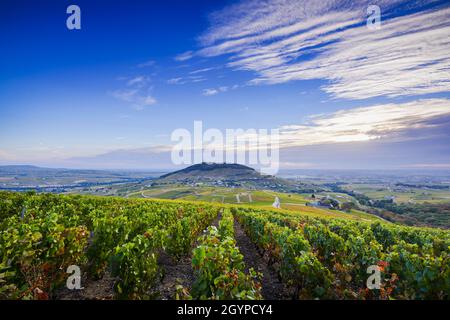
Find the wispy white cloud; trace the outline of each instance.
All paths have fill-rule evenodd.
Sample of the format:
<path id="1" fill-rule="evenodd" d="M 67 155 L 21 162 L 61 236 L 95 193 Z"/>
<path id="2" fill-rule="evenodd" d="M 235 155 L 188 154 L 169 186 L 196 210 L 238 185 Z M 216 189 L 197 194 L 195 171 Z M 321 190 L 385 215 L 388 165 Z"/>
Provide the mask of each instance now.
<path id="1" fill-rule="evenodd" d="M 339 111 L 331 113 L 310 116 L 307 120 L 298 124 L 286 125 L 277 128 L 279 133 L 279 148 L 292 148 L 319 145 L 332 144 L 366 142 L 375 140 L 397 142 L 426 138 L 423 136 L 410 137 L 406 133 L 412 130 L 422 131 L 436 128 L 443 125 L 434 120 L 444 117 L 450 117 L 450 99 L 424 99 L 400 104 L 382 104 Z M 245 132 L 236 137 L 239 140 L 248 142 L 251 148 L 258 148 L 263 143 L 270 144 L 271 136 L 260 135 L 256 132 Z"/>
<path id="2" fill-rule="evenodd" d="M 202 76 L 198 76 L 194 75 L 195 76 L 180 77 L 172 78 L 168 80 L 167 81 L 168 84 L 172 84 L 179 85 L 189 83 L 193 83 L 202 82 L 206 80 L 206 78 Z"/>
<path id="3" fill-rule="evenodd" d="M 210 96 L 215 95 L 219 93 L 227 92 L 230 88 L 231 87 L 225 86 L 221 86 L 217 88 L 212 88 L 204 89 L 203 91 L 203 95 L 206 96 Z M 234 89 L 235 88 L 234 86 L 230 89 Z"/>
<path id="4" fill-rule="evenodd" d="M 450 163 L 421 163 L 417 164 L 414 164 L 403 166 L 407 168 L 426 169 L 450 169 Z"/>
<path id="5" fill-rule="evenodd" d="M 139 68 L 150 67 L 155 65 L 157 63 L 153 60 L 148 60 L 148 61 L 141 63 L 136 66 Z"/>
<path id="6" fill-rule="evenodd" d="M 217 69 L 218 68 L 211 67 L 209 68 L 205 68 L 199 69 L 189 72 L 189 74 L 194 74 L 203 73 Z"/>
<path id="7" fill-rule="evenodd" d="M 131 102 L 138 92 L 138 89 L 124 89 L 122 90 L 116 90 L 111 92 L 111 95 L 116 98 L 124 101 Z"/>
<path id="8" fill-rule="evenodd" d="M 450 116 L 450 100 L 446 99 L 425 99 L 406 103 L 398 104 L 385 104 L 338 111 L 333 113 L 313 116 L 309 118 L 307 123 L 295 125 L 289 125 L 280 127 L 280 144 L 284 147 L 293 147 L 331 143 L 367 141 L 377 139 L 384 139 L 396 137 L 405 131 L 413 129 L 423 129 L 430 128 L 440 125 L 432 122 L 437 118 L 445 116 Z"/>
<path id="9" fill-rule="evenodd" d="M 143 93 L 138 89 L 122 89 L 116 90 L 111 92 L 111 95 L 115 98 L 127 102 L 131 103 L 133 107 L 137 110 L 142 110 L 148 106 L 154 105 L 157 101 L 152 95 Z"/>
<path id="10" fill-rule="evenodd" d="M 132 78 L 127 81 L 127 86 L 132 86 L 141 88 L 142 87 L 148 84 L 150 80 L 148 77 L 144 76 L 137 76 Z"/>
<path id="11" fill-rule="evenodd" d="M 207 88 L 209 89 L 204 89 L 202 94 L 205 96 L 212 96 L 217 94 L 220 92 L 216 89 L 212 88 Z"/>
<path id="12" fill-rule="evenodd" d="M 168 80 L 167 81 L 168 84 L 182 84 L 186 83 L 184 82 L 182 77 L 178 77 L 176 78 L 172 78 Z"/>
<path id="13" fill-rule="evenodd" d="M 273 84 L 299 80 L 318 79 L 329 80 L 322 88 L 333 97 L 351 99 L 363 99 L 378 96 L 408 96 L 450 91 L 450 42 L 448 36 L 450 32 L 450 10 L 448 6 L 392 18 L 397 7 L 416 9 L 434 2 L 433 0 L 414 1 L 398 0 L 386 1 L 346 0 L 313 1 L 299 0 L 265 0 L 241 2 L 211 15 L 212 26 L 200 39 L 203 47 L 197 54 L 204 56 L 230 55 L 229 67 L 252 71 L 257 74 L 250 84 Z M 368 29 L 365 23 L 367 6 L 373 4 L 379 5 L 382 10 L 382 27 L 378 30 Z"/>
<path id="14" fill-rule="evenodd" d="M 183 53 L 176 56 L 175 59 L 177 61 L 185 61 L 190 59 L 194 56 L 194 52 L 192 51 L 187 51 Z"/>
<path id="15" fill-rule="evenodd" d="M 157 102 L 151 93 L 153 88 L 150 84 L 151 80 L 148 76 L 139 75 L 131 78 L 126 78 L 120 79 L 126 81 L 125 88 L 111 91 L 110 94 L 114 98 L 130 103 L 132 107 L 136 110 L 142 110 L 146 107 L 153 105 Z"/>
<path id="16" fill-rule="evenodd" d="M 433 136 L 420 134 L 415 136 L 408 135 L 409 131 L 422 132 L 438 129 L 447 124 L 434 121 L 446 117 L 450 117 L 450 99 L 423 99 L 399 104 L 381 104 L 338 111 L 331 113 L 313 115 L 300 123 L 278 127 L 279 136 L 279 149 L 288 149 L 312 146 L 347 144 L 376 141 L 383 143 L 401 142 L 433 138 Z M 246 141 L 250 149 L 257 149 L 271 144 L 272 139 L 271 135 L 261 135 L 255 130 L 245 130 L 236 136 L 237 141 Z M 203 145 L 205 149 L 212 148 L 225 150 L 234 146 L 213 144 Z M 218 90 L 211 89 L 210 95 L 218 94 Z"/>
<path id="17" fill-rule="evenodd" d="M 189 76 L 188 79 L 190 82 L 194 82 L 193 83 L 206 81 L 206 78 L 202 76 Z"/>

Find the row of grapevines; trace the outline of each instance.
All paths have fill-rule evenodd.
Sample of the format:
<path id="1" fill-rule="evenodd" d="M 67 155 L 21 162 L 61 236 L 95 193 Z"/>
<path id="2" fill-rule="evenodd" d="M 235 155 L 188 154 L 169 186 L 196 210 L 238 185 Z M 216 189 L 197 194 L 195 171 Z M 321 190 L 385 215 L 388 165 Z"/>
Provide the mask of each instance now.
<path id="1" fill-rule="evenodd" d="M 59 221 L 59 216 L 52 212 L 47 218 L 29 219 L 25 224 L 19 217 L 13 216 L 3 221 L 0 236 L 0 264 L 3 268 L 0 272 L 9 276 L 1 286 L 7 286 L 11 289 L 0 294 L 0 298 L 25 299 L 47 299 L 53 290 L 64 282 L 65 271 L 69 265 L 84 263 L 84 251 L 88 238 L 88 230 L 83 226 L 67 227 Z"/>
<path id="2" fill-rule="evenodd" d="M 269 252 L 275 257 L 284 250 L 287 257 L 292 256 L 291 261 L 302 251 L 301 257 L 307 251 L 330 273 L 328 279 L 333 279 L 332 283 L 335 292 L 343 289 L 339 295 L 352 295 L 352 291 L 348 290 L 353 287 L 360 288 L 361 276 L 365 276 L 365 269 L 361 268 L 361 261 L 368 265 L 377 263 L 377 244 L 373 243 L 370 247 L 363 237 L 353 238 L 347 241 L 330 230 L 328 226 L 323 224 L 318 219 L 308 219 L 269 212 L 254 211 L 252 216 L 254 224 L 259 224 L 259 228 L 264 228 L 262 240 L 272 237 L 271 241 L 276 243 L 275 252 Z M 331 297 L 331 293 L 326 290 L 332 284 L 326 281 L 317 288 L 310 288 L 302 287 L 308 292 L 303 292 L 303 296 L 321 297 L 327 295 Z M 282 245 L 292 233 L 296 233 L 290 238 L 300 242 L 304 245 L 296 248 Z M 284 269 L 293 270 L 284 257 L 277 257 L 282 262 L 280 272 L 284 273 Z M 249 214 L 253 210 L 244 210 Z M 317 286 L 317 281 L 312 283 Z M 296 282 L 296 286 L 301 285 Z M 364 245 L 361 246 L 361 240 Z M 372 250 L 364 250 L 369 248 Z"/>
<path id="3" fill-rule="evenodd" d="M 19 193 L 13 193 L 0 191 L 0 222 L 9 217 L 14 215 L 18 215 L 22 212 L 20 211 L 23 207 L 23 203 L 29 194 Z"/>
<path id="4" fill-rule="evenodd" d="M 265 215 L 248 210 L 242 211 L 238 210 L 234 210 L 237 219 L 251 239 L 264 253 L 268 253 L 271 259 L 269 263 L 274 265 L 279 264 L 279 273 L 283 281 L 296 289 L 296 298 L 317 298 L 326 297 L 328 289 L 330 288 L 332 281 L 331 273 L 328 270 L 317 258 L 314 254 L 310 245 L 301 232 L 296 231 L 269 221 Z"/>
<path id="5" fill-rule="evenodd" d="M 364 233 L 369 228 L 377 241 L 387 250 L 392 246 L 402 241 L 412 244 L 416 244 L 420 246 L 427 245 L 431 245 L 436 254 L 439 254 L 443 251 L 447 251 L 450 244 L 450 231 L 436 228 L 413 227 L 379 222 L 371 223 L 335 218 L 337 219 L 311 217 L 290 212 L 278 212 L 274 215 L 279 219 L 283 218 L 292 221 L 292 219 L 300 223 L 317 224 L 321 224 L 329 226 L 333 231 L 343 228 L 352 229 L 353 233 Z M 341 236 L 346 236 L 348 232 L 343 232 Z"/>
<path id="6" fill-rule="evenodd" d="M 199 239 L 200 245 L 193 250 L 192 264 L 196 275 L 196 280 L 193 285 L 191 294 L 193 299 L 211 299 L 215 300 L 224 299 L 242 299 L 249 300 L 262 299 L 261 288 L 259 281 L 261 275 L 257 273 L 252 269 L 246 272 L 243 257 L 236 245 L 234 237 L 234 219 L 229 210 L 225 210 L 217 228 L 213 226 L 208 228 L 208 232 Z"/>
<path id="7" fill-rule="evenodd" d="M 142 235 L 148 228 L 163 229 L 179 223 L 181 218 L 192 215 L 192 212 L 185 212 L 182 207 L 175 208 L 168 206 L 164 210 L 152 211 L 143 211 L 139 210 L 133 211 L 129 214 L 124 214 L 116 216 L 107 215 L 93 211 L 96 217 L 92 219 L 92 242 L 87 251 L 87 255 L 89 260 L 89 268 L 90 274 L 97 278 L 102 276 L 115 249 L 115 248 L 127 243 L 138 235 Z M 148 209 L 144 205 L 144 209 Z"/>
<path id="8" fill-rule="evenodd" d="M 383 297 L 388 297 L 402 299 L 448 299 L 450 295 L 450 248 L 449 233 L 443 230 L 432 230 L 377 223 L 371 224 L 356 224 L 349 222 L 328 221 L 328 224 L 306 224 L 300 227 L 307 238 L 317 251 L 319 257 L 334 273 L 337 280 L 336 288 L 340 288 L 339 295 L 346 297 L 373 297 L 376 293 Z M 380 265 L 385 281 L 385 286 L 378 292 L 366 290 L 367 267 L 371 265 Z"/>
<path id="9" fill-rule="evenodd" d="M 278 212 L 245 209 L 237 211 L 239 216 L 255 216 L 261 219 L 259 234 L 255 238 L 271 237 L 266 234 L 273 233 L 271 223 L 289 229 L 302 235 L 308 242 L 317 258 L 332 274 L 332 283 L 333 291 L 330 297 L 335 298 L 388 298 L 411 299 L 448 299 L 450 291 L 450 267 L 448 239 L 449 233 L 443 230 L 433 230 L 398 226 L 378 223 L 372 224 L 357 223 L 335 219 L 324 220 Z M 382 272 L 383 284 L 380 290 L 371 291 L 366 288 L 367 268 L 372 265 L 379 265 Z M 411 232 L 417 229 L 417 235 Z M 282 247 L 276 250 L 283 251 Z M 276 251 L 273 256 L 278 256 Z"/>
<path id="10" fill-rule="evenodd" d="M 188 215 L 173 223 L 169 223 L 166 227 L 162 226 L 155 226 L 147 230 L 143 235 L 139 234 L 130 241 L 116 247 L 114 256 L 112 257 L 113 273 L 118 279 L 114 286 L 117 298 L 138 299 L 149 298 L 149 290 L 155 283 L 158 280 L 160 272 L 157 261 L 160 250 L 164 250 L 176 259 L 184 255 L 188 254 L 196 238 L 200 232 L 206 228 L 217 215 L 217 208 L 212 207 L 207 210 L 203 208 L 198 208 L 196 214 Z"/>
<path id="11" fill-rule="evenodd" d="M 378 242 L 386 249 L 395 244 L 401 241 L 408 243 L 422 245 L 427 244 L 431 244 L 435 246 L 437 251 L 447 250 L 450 243 L 450 231 L 436 228 L 412 227 L 379 222 L 373 223 L 354 221 L 338 218 L 319 218 L 301 214 L 297 212 L 279 211 L 270 211 L 270 219 L 274 220 L 283 221 L 287 224 L 296 225 L 300 223 L 315 224 L 321 224 L 329 226 L 331 230 L 349 226 L 356 231 L 362 232 L 369 227 L 374 234 Z M 266 212 L 262 209 L 243 208 L 238 209 L 243 210 Z"/>

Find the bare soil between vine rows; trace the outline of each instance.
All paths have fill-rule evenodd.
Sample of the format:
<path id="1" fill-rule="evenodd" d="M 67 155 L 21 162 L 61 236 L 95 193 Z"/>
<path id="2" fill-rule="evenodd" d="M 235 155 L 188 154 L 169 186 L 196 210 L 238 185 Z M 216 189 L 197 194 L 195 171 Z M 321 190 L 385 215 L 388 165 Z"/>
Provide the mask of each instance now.
<path id="1" fill-rule="evenodd" d="M 262 272 L 263 276 L 261 281 L 263 298 L 266 300 L 287 300 L 291 299 L 292 295 L 290 292 L 278 278 L 277 272 L 267 264 L 267 263 L 259 253 L 256 247 L 249 237 L 248 237 L 239 223 L 235 220 L 234 226 L 235 228 L 235 239 L 240 251 L 243 256 L 247 271 L 251 268 L 258 272 Z"/>
<path id="2" fill-rule="evenodd" d="M 98 280 L 94 280 L 90 279 L 86 276 L 82 276 L 81 283 L 82 289 L 78 290 L 70 290 L 64 287 L 56 291 L 55 295 L 55 299 L 60 300 L 112 300 L 114 295 L 113 287 L 116 279 L 111 276 L 109 272 L 106 272 L 102 278 Z"/>

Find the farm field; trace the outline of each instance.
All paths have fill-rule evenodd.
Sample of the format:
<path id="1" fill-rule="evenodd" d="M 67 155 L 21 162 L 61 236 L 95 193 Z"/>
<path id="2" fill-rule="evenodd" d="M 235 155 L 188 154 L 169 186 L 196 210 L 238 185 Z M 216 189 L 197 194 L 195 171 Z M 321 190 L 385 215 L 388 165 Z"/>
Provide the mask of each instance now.
<path id="1" fill-rule="evenodd" d="M 128 198 L 146 198 L 165 199 L 180 200 L 199 201 L 224 204 L 236 204 L 271 209 L 277 196 L 283 209 L 299 212 L 306 212 L 314 214 L 318 216 L 338 217 L 360 221 L 379 221 L 383 219 L 356 209 L 349 212 L 345 212 L 337 210 L 331 210 L 324 208 L 318 208 L 305 205 L 310 202 L 315 200 L 310 198 L 311 195 L 291 194 L 266 190 L 248 190 L 240 188 L 227 188 L 203 186 L 197 187 L 176 185 L 153 188 L 129 194 Z M 353 198 L 344 194 L 330 193 L 325 194 L 318 194 L 318 196 L 332 195 L 338 199 L 348 201 L 354 201 Z"/>
<path id="2" fill-rule="evenodd" d="M 418 203 L 418 204 L 427 202 L 430 203 L 441 203 L 450 202 L 450 189 L 431 189 L 427 188 L 397 187 L 392 187 L 384 185 L 360 184 L 350 184 L 343 187 L 348 190 L 352 190 L 363 194 L 374 200 L 381 200 L 392 197 L 395 203 Z"/>
<path id="3" fill-rule="evenodd" d="M 5 299 L 234 299 L 244 300 L 275 299 L 449 299 L 450 287 L 450 231 L 439 229 L 408 227 L 380 222 L 365 222 L 314 212 L 264 208 L 254 206 L 178 200 L 132 199 L 105 197 L 0 192 L 0 298 Z M 80 267 L 84 290 L 67 290 L 68 266 Z M 370 290 L 366 287 L 367 269 L 371 266 L 377 266 L 384 281 L 379 289 Z"/>
<path id="4" fill-rule="evenodd" d="M 273 204 L 275 197 L 278 197 L 282 203 L 284 202 L 289 203 L 304 204 L 308 201 L 302 195 L 296 194 L 289 194 L 278 192 L 259 190 L 249 190 L 241 188 L 206 187 L 197 187 L 173 185 L 169 186 L 147 189 L 142 191 L 130 193 L 127 197 L 134 198 L 151 198 L 191 200 L 232 204 L 245 204 L 261 206 L 269 206 Z"/>

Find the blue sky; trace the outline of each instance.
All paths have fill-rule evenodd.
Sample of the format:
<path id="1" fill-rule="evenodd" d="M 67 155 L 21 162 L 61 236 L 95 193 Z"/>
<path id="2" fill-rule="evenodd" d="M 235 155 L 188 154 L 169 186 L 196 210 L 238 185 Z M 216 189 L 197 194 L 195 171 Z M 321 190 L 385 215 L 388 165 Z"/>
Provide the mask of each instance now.
<path id="1" fill-rule="evenodd" d="M 450 169 L 450 6 L 448 1 L 362 1 L 333 0 L 325 2 L 297 0 L 225 1 L 7 1 L 0 3 L 0 164 L 32 164 L 63 167 L 152 169 L 170 167 L 170 133 L 177 128 L 192 129 L 194 120 L 202 120 L 206 128 L 280 129 L 281 133 L 280 164 L 282 168 L 379 169 L 422 168 Z M 66 7 L 76 3 L 81 9 L 81 30 L 67 30 L 66 25 Z M 366 27 L 368 4 L 377 4 L 381 9 L 381 28 L 375 31 Z"/>

